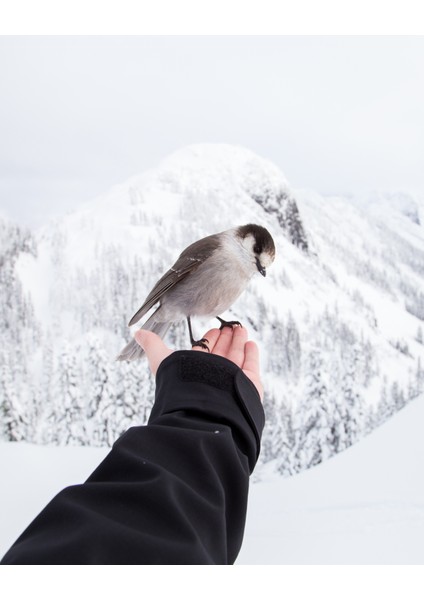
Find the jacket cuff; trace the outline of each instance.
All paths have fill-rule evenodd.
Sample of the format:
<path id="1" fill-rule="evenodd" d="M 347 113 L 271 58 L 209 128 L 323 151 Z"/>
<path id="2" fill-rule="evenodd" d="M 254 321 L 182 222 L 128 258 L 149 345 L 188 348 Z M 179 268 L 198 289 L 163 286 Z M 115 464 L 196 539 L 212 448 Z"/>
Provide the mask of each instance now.
<path id="1" fill-rule="evenodd" d="M 162 415 L 180 411 L 194 411 L 214 424 L 229 425 L 240 450 L 248 456 L 251 472 L 257 461 L 260 450 L 260 442 L 265 422 L 264 410 L 256 387 L 237 365 L 223 357 L 216 355 L 184 350 L 175 352 L 162 361 L 156 376 L 156 398 L 148 424 L 154 424 Z"/>

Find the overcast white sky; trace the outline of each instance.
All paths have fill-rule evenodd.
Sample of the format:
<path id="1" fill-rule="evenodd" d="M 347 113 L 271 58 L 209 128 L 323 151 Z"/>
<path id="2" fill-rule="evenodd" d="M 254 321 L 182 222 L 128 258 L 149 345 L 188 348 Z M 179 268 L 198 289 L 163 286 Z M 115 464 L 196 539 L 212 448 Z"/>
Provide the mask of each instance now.
<path id="1" fill-rule="evenodd" d="M 424 195 L 424 36 L 365 37 L 227 36 L 114 36 L 92 37 L 62 36 L 1 36 L 0 47 L 0 211 L 23 224 L 40 225 L 47 217 L 70 209 L 153 165 L 178 148 L 192 143 L 221 142 L 243 145 L 279 165 L 293 187 L 314 189 L 324 194 L 357 193 L 375 189 L 404 190 Z"/>

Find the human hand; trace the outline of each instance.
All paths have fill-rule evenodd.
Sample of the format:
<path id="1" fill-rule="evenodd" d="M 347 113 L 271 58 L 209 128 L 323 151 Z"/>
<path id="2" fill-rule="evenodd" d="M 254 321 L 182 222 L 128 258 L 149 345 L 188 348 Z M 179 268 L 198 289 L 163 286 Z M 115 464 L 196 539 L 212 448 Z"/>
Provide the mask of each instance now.
<path id="1" fill-rule="evenodd" d="M 259 351 L 257 345 L 252 341 L 248 341 L 248 337 L 247 330 L 242 327 L 226 327 L 221 330 L 217 329 L 212 329 L 206 333 L 204 337 L 208 340 L 208 345 L 210 353 L 221 356 L 231 361 L 241 368 L 247 377 L 250 379 L 257 389 L 262 402 L 263 398 L 263 388 L 260 377 L 259 368 Z M 151 371 L 155 375 L 161 362 L 173 352 L 163 341 L 161 338 L 152 332 L 141 329 L 135 333 L 135 340 L 145 350 Z M 192 351 L 205 352 L 209 350 L 199 347 L 194 347 Z"/>

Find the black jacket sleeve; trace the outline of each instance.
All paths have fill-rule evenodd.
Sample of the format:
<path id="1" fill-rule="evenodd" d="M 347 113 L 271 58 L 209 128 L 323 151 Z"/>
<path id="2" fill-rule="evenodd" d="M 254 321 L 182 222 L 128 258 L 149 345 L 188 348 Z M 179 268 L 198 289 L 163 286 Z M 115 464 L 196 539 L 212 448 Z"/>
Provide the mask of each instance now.
<path id="1" fill-rule="evenodd" d="M 157 374 L 155 403 L 147 426 L 132 427 L 116 441 L 109 454 L 84 484 L 67 487 L 55 497 L 28 527 L 3 558 L 2 564 L 230 564 L 235 561 L 241 546 L 245 523 L 249 477 L 258 458 L 264 415 L 256 388 L 236 365 L 222 357 L 189 351 L 174 352 L 161 363 Z"/>

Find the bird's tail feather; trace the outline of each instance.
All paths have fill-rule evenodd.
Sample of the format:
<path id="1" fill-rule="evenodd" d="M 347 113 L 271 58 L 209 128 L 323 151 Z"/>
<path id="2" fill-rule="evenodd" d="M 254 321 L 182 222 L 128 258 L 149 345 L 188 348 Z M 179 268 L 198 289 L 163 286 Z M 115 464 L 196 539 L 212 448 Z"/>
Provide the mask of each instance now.
<path id="1" fill-rule="evenodd" d="M 132 339 L 119 354 L 116 359 L 118 361 L 133 361 L 141 358 L 145 355 L 144 351 L 134 338 Z M 170 322 L 160 322 L 155 320 L 156 313 L 154 313 L 141 328 L 143 329 L 151 331 L 163 338 L 170 326 Z"/>

